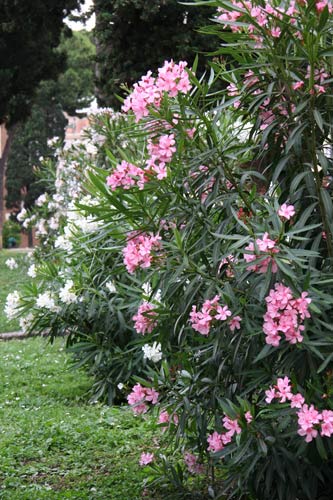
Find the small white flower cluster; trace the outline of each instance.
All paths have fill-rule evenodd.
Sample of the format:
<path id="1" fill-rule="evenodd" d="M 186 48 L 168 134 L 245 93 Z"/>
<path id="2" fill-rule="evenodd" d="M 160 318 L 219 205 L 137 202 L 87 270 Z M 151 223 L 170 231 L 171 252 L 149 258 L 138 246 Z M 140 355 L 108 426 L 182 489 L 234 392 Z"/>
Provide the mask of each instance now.
<path id="1" fill-rule="evenodd" d="M 34 278 L 36 277 L 37 273 L 37 266 L 34 264 L 32 264 L 28 269 L 27 274 L 29 277 Z"/>
<path id="2" fill-rule="evenodd" d="M 74 285 L 74 284 L 73 280 L 67 280 L 65 283 L 64 287 L 59 290 L 59 299 L 66 304 L 74 303 L 77 302 L 78 297 L 77 296 L 73 291 L 71 291 Z"/>
<path id="3" fill-rule="evenodd" d="M 59 137 L 58 136 L 54 136 L 53 138 L 47 140 L 47 143 L 48 147 L 52 147 L 56 145 L 59 140 Z"/>
<path id="4" fill-rule="evenodd" d="M 24 317 L 21 317 L 19 320 L 20 327 L 23 332 L 26 333 L 28 332 L 32 322 L 34 319 L 34 315 L 31 313 Z"/>
<path id="5" fill-rule="evenodd" d="M 151 347 L 149 344 L 145 344 L 142 348 L 142 349 L 144 353 L 144 359 L 147 359 L 156 362 L 160 361 L 162 359 L 163 355 L 161 351 L 161 344 L 156 342 L 155 341 Z"/>
<path id="6" fill-rule="evenodd" d="M 48 201 L 48 194 L 46 193 L 44 193 L 40 195 L 35 201 L 36 206 L 41 207 Z"/>
<path id="7" fill-rule="evenodd" d="M 105 287 L 109 290 L 110 293 L 116 293 L 116 289 L 115 285 L 113 281 L 109 281 L 105 283 Z"/>
<path id="8" fill-rule="evenodd" d="M 150 283 L 148 282 L 147 282 L 142 285 L 143 292 L 144 290 L 144 295 L 147 295 L 145 296 L 150 297 L 152 293 L 152 288 Z M 160 302 L 161 300 L 161 291 L 162 290 L 158 289 L 155 294 L 151 297 L 151 300 L 153 300 L 157 302 Z"/>
<path id="9" fill-rule="evenodd" d="M 27 210 L 23 207 L 19 213 L 18 213 L 16 217 L 19 222 L 23 222 L 27 216 Z"/>
<path id="10" fill-rule="evenodd" d="M 16 290 L 11 293 L 9 293 L 6 299 L 6 302 L 4 311 L 8 319 L 12 319 L 16 317 L 17 313 L 17 308 L 19 307 L 20 301 L 20 297 L 19 293 Z"/>
<path id="11" fill-rule="evenodd" d="M 10 258 L 5 261 L 6 266 L 10 269 L 13 270 L 13 269 L 17 269 L 18 267 L 18 265 L 15 259 L 14 258 Z"/>
<path id="12" fill-rule="evenodd" d="M 54 297 L 51 292 L 47 291 L 46 292 L 39 294 L 36 301 L 36 306 L 39 308 L 44 308 L 50 310 L 50 311 L 59 312 L 60 307 L 56 305 Z"/>
<path id="13" fill-rule="evenodd" d="M 73 244 L 71 240 L 72 233 L 71 232 L 69 227 L 65 226 L 64 230 L 64 234 L 60 234 L 56 239 L 54 243 L 55 247 L 61 249 L 61 250 L 70 251 L 73 249 Z"/>

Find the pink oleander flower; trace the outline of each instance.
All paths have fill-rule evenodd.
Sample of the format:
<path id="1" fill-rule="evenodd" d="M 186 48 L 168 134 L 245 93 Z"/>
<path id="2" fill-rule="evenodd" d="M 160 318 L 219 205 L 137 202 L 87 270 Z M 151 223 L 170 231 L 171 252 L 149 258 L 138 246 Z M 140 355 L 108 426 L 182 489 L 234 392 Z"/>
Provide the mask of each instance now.
<path id="1" fill-rule="evenodd" d="M 155 252 L 158 252 L 161 248 L 161 238 L 159 235 L 155 235 L 142 233 L 143 234 L 132 233 L 128 238 L 127 244 L 123 251 L 124 259 L 124 263 L 129 273 L 134 273 L 137 268 L 147 268 L 151 266 Z"/>
<path id="2" fill-rule="evenodd" d="M 228 417 L 229 416 L 224 416 L 223 420 L 223 424 L 225 428 L 226 428 L 228 432 L 226 434 L 230 437 L 232 437 L 236 432 L 236 434 L 240 434 L 241 432 L 241 427 L 240 427 L 237 419 L 233 420 Z"/>
<path id="3" fill-rule="evenodd" d="M 174 413 L 171 417 L 167 410 L 163 410 L 159 415 L 158 424 L 170 423 L 171 421 L 176 425 L 178 425 L 179 421 L 178 415 Z"/>
<path id="4" fill-rule="evenodd" d="M 122 108 L 124 112 L 133 111 L 136 117 L 136 121 L 139 121 L 143 118 L 149 115 L 149 107 L 159 108 L 161 104 L 163 93 L 166 92 L 170 97 L 174 97 L 181 93 L 185 94 L 189 92 L 191 87 L 189 76 L 186 70 L 187 62 L 181 61 L 177 64 L 171 60 L 164 63 L 163 67 L 159 68 L 157 78 L 154 78 L 150 70 L 141 80 L 133 85 L 133 91 L 125 100 Z"/>
<path id="5" fill-rule="evenodd" d="M 248 425 L 249 424 L 252 422 L 253 418 L 253 416 L 252 416 L 250 411 L 247 411 L 244 416 L 245 416 L 245 419 Z"/>
<path id="6" fill-rule="evenodd" d="M 290 398 L 291 404 L 291 408 L 301 408 L 305 401 L 303 396 L 299 393 L 296 394 L 291 396 L 293 397 Z"/>
<path id="7" fill-rule="evenodd" d="M 141 384 L 136 384 L 133 388 L 131 393 L 127 396 L 127 400 L 133 411 L 136 415 L 145 413 L 148 411 L 148 407 L 145 403 L 145 388 L 140 385 Z"/>
<path id="8" fill-rule="evenodd" d="M 139 187 L 139 189 L 143 189 L 144 185 L 147 180 L 144 170 L 124 160 L 120 164 L 119 163 L 109 177 L 107 177 L 106 181 L 108 186 L 110 186 L 112 191 L 113 191 L 120 187 L 127 190 L 135 186 Z"/>
<path id="9" fill-rule="evenodd" d="M 154 454 L 152 453 L 142 453 L 139 462 L 140 466 L 144 466 L 149 464 L 150 463 L 154 460 Z"/>
<path id="10" fill-rule="evenodd" d="M 281 205 L 278 211 L 278 215 L 286 220 L 290 220 L 295 214 L 295 209 L 293 205 L 289 205 L 285 203 Z"/>
<path id="11" fill-rule="evenodd" d="M 244 260 L 249 263 L 257 261 L 259 257 L 260 258 L 266 255 L 268 256 L 259 262 L 252 264 L 245 269 L 259 273 L 266 273 L 270 264 L 272 268 L 272 272 L 276 273 L 278 269 L 277 265 L 274 259 L 274 254 L 279 253 L 279 249 L 276 247 L 276 243 L 274 240 L 270 239 L 268 233 L 266 232 L 261 239 L 257 238 L 255 242 L 259 251 L 263 253 L 263 254 L 256 255 L 255 250 L 255 246 L 252 241 L 245 249 L 252 253 L 244 253 Z"/>
<path id="12" fill-rule="evenodd" d="M 333 435 L 333 411 L 329 410 L 323 410 L 321 416 L 322 420 L 321 425 L 321 433 L 320 431 L 321 436 L 325 436 L 330 437 Z"/>
<path id="13" fill-rule="evenodd" d="M 315 409 L 313 405 L 309 406 L 305 403 L 297 413 L 298 417 L 298 426 L 299 424 L 298 435 L 305 436 L 305 440 L 307 443 L 312 441 L 313 438 L 317 437 L 318 431 L 314 426 L 320 423 L 322 417 L 320 413 Z"/>
<path id="14" fill-rule="evenodd" d="M 226 305 L 222 307 L 223 306 L 218 305 L 216 308 L 216 312 L 215 319 L 219 320 L 224 321 L 230 316 L 231 316 L 231 312 Z"/>
<path id="15" fill-rule="evenodd" d="M 277 379 L 276 392 L 276 397 L 279 398 L 281 403 L 291 400 L 292 396 L 291 389 L 290 380 L 289 378 L 285 376 L 284 378 L 279 378 Z"/>
<path id="16" fill-rule="evenodd" d="M 239 330 L 241 326 L 240 323 L 242 320 L 243 319 L 239 316 L 234 316 L 229 322 L 228 324 L 231 331 L 235 331 L 233 330 L 237 329 Z"/>
<path id="17" fill-rule="evenodd" d="M 281 35 L 281 29 L 279 27 L 275 27 L 271 29 L 271 36 L 274 38 L 279 38 Z"/>
<path id="18" fill-rule="evenodd" d="M 186 465 L 189 472 L 193 474 L 201 474 L 205 472 L 205 468 L 203 464 L 198 463 L 198 457 L 188 452 L 185 452 L 184 457 L 184 461 Z"/>
<path id="19" fill-rule="evenodd" d="M 196 131 L 196 127 L 195 129 L 194 127 L 190 129 L 186 129 L 185 132 L 190 139 L 193 139 L 194 135 Z"/>
<path id="20" fill-rule="evenodd" d="M 156 319 L 158 315 L 154 310 L 154 306 L 150 303 L 145 300 L 139 307 L 137 314 L 132 317 L 133 321 L 135 321 L 134 327 L 137 332 L 143 335 L 147 333 L 151 333 L 158 323 Z"/>
<path id="21" fill-rule="evenodd" d="M 272 401 L 272 400 L 276 398 L 277 397 L 275 388 L 271 387 L 269 389 L 265 391 L 266 396 L 265 400 L 269 405 Z"/>
<path id="22" fill-rule="evenodd" d="M 207 441 L 209 445 L 207 449 L 208 451 L 212 451 L 214 453 L 220 451 L 224 448 L 223 435 L 218 433 L 215 431 L 210 435 L 208 436 Z"/>
<path id="23" fill-rule="evenodd" d="M 148 402 L 154 405 L 158 402 L 159 393 L 152 388 L 143 387 L 138 383 L 132 388 L 132 392 L 127 396 L 127 400 L 133 411 L 136 415 L 146 413 L 148 410 L 148 406 L 146 403 Z"/>
<path id="24" fill-rule="evenodd" d="M 332 13 L 332 5 L 330 1 L 326 0 L 316 1 L 316 10 L 320 13 L 326 8 L 324 7 L 328 7 L 329 14 L 330 13 Z"/>
<path id="25" fill-rule="evenodd" d="M 304 81 L 298 81 L 292 84 L 292 86 L 293 90 L 297 90 L 303 87 L 304 85 Z"/>
<path id="26" fill-rule="evenodd" d="M 196 305 L 193 305 L 189 320 L 193 329 L 197 331 L 203 335 L 208 335 L 210 330 L 212 321 L 215 320 L 224 321 L 231 315 L 231 311 L 229 310 L 227 306 L 222 306 L 219 304 L 220 296 L 216 295 L 212 300 L 207 299 L 204 303 L 201 311 L 197 311 Z"/>
<path id="27" fill-rule="evenodd" d="M 311 301 L 307 296 L 307 292 L 302 292 L 301 297 L 295 299 L 290 288 L 276 282 L 274 291 L 273 288 L 265 299 L 267 306 L 267 311 L 264 318 L 263 330 L 266 336 L 266 343 L 277 347 L 281 339 L 281 334 L 284 334 L 285 338 L 289 343 L 294 344 L 298 342 L 302 342 L 303 338 L 302 333 L 305 327 L 302 323 L 305 318 L 311 317 L 308 307 Z"/>

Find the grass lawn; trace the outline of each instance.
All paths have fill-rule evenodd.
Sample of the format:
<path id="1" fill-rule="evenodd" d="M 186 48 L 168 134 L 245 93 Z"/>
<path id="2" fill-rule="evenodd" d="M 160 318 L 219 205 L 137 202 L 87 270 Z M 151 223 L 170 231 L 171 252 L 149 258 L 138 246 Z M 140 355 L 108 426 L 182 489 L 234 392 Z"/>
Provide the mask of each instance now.
<path id="1" fill-rule="evenodd" d="M 27 256 L 27 252 L 23 252 L 19 250 L 1 250 L 0 253 L 0 333 L 9 332 L 19 330 L 19 324 L 17 320 L 8 321 L 4 313 L 4 309 L 7 295 L 15 290 L 20 290 L 23 284 L 32 279 L 27 276 L 27 271 L 30 264 Z M 14 258 L 18 264 L 18 268 L 12 270 L 7 267 L 5 263 L 8 258 Z"/>
<path id="2" fill-rule="evenodd" d="M 45 339 L 32 338 L 24 340 L 15 340 L 0 343 L 0 499 L 9 500 L 99 499 L 108 500 L 141 500 L 142 480 L 148 472 L 137 465 L 141 452 L 151 448 L 154 433 L 153 422 L 134 416 L 128 408 L 112 408 L 99 404 L 88 404 L 86 394 L 90 382 L 83 372 L 68 371 L 69 361 L 60 338 L 52 347 Z M 153 500 L 161 497 L 153 495 Z"/>

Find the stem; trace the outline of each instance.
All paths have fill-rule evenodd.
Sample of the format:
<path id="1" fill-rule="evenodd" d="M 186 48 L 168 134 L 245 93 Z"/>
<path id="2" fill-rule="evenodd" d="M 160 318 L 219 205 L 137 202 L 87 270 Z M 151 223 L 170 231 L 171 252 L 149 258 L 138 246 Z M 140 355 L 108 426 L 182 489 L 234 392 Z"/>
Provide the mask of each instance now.
<path id="1" fill-rule="evenodd" d="M 330 228 L 328 221 L 324 203 L 321 190 L 321 181 L 320 174 L 318 169 L 316 149 L 316 132 L 315 134 L 316 123 L 314 119 L 314 103 L 315 97 L 311 96 L 310 106 L 311 112 L 311 119 L 310 117 L 311 125 L 311 162 L 312 162 L 316 188 L 319 204 L 322 222 L 326 235 L 326 242 L 328 254 L 330 258 L 333 262 L 333 251 L 332 236 Z M 311 73 L 313 73 L 314 69 L 313 65 L 311 65 Z"/>

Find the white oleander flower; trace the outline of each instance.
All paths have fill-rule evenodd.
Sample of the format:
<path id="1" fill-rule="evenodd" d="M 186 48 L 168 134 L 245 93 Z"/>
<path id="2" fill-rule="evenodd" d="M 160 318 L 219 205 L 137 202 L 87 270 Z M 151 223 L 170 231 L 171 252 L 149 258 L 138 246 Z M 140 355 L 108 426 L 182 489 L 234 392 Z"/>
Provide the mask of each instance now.
<path id="1" fill-rule="evenodd" d="M 54 297 L 52 296 L 51 292 L 48 291 L 38 295 L 36 302 L 36 306 L 39 308 L 43 308 L 48 309 L 55 312 L 58 312 L 59 308 L 55 303 Z"/>
<path id="2" fill-rule="evenodd" d="M 152 292 L 152 288 L 149 282 L 142 284 L 142 288 L 143 290 L 145 295 L 150 296 Z M 151 299 L 155 301 L 160 302 L 161 298 L 161 291 L 162 290 L 158 289 L 151 298 Z"/>
<path id="3" fill-rule="evenodd" d="M 27 215 L 27 210 L 24 208 L 23 207 L 19 213 L 18 213 L 16 217 L 19 222 L 23 222 Z"/>
<path id="4" fill-rule="evenodd" d="M 63 235 L 59 235 L 56 239 L 54 243 L 56 249 L 57 248 L 62 249 L 62 250 L 71 251 L 73 247 L 73 244 L 69 237 L 70 236 L 65 234 Z"/>
<path id="5" fill-rule="evenodd" d="M 47 235 L 47 230 L 45 225 L 46 221 L 45 219 L 40 219 L 36 226 L 36 235 Z"/>
<path id="6" fill-rule="evenodd" d="M 65 283 L 64 287 L 59 290 L 59 299 L 66 304 L 77 302 L 78 297 L 77 296 L 71 289 L 73 288 L 74 284 L 75 283 L 71 280 L 67 280 Z"/>
<path id="7" fill-rule="evenodd" d="M 6 299 L 6 302 L 4 311 L 8 319 L 12 319 L 16 317 L 17 311 L 20 301 L 20 296 L 17 290 L 13 291 L 14 292 L 9 293 Z"/>
<path id="8" fill-rule="evenodd" d="M 28 269 L 27 274 L 29 277 L 34 278 L 36 277 L 36 274 L 37 268 L 35 264 L 32 264 Z"/>
<path id="9" fill-rule="evenodd" d="M 50 229 L 55 230 L 57 230 L 59 227 L 59 222 L 55 217 L 51 217 L 48 222 Z"/>
<path id="10" fill-rule="evenodd" d="M 39 207 L 41 207 L 48 201 L 48 197 L 47 193 L 43 193 L 35 200 L 35 204 Z"/>
<path id="11" fill-rule="evenodd" d="M 110 293 L 116 293 L 116 289 L 115 284 L 111 281 L 107 281 L 109 282 L 105 283 L 105 287 L 109 290 Z"/>
<path id="12" fill-rule="evenodd" d="M 150 344 L 145 344 L 142 348 L 142 349 L 144 353 L 144 358 L 150 360 L 154 362 L 158 362 L 162 359 L 163 355 L 161 351 L 161 344 L 159 343 L 154 342 L 152 346 L 148 345 Z"/>
<path id="13" fill-rule="evenodd" d="M 18 265 L 15 259 L 14 258 L 10 258 L 5 261 L 6 266 L 10 269 L 13 270 L 13 269 L 17 269 L 18 267 Z"/>
<path id="14" fill-rule="evenodd" d="M 54 136 L 54 137 L 47 140 L 47 145 L 50 147 L 54 146 L 59 140 L 59 137 L 58 136 Z"/>
<path id="15" fill-rule="evenodd" d="M 34 318 L 34 315 L 30 313 L 26 316 L 19 319 L 19 322 L 21 330 L 25 333 L 28 332 L 29 329 L 32 322 Z"/>

